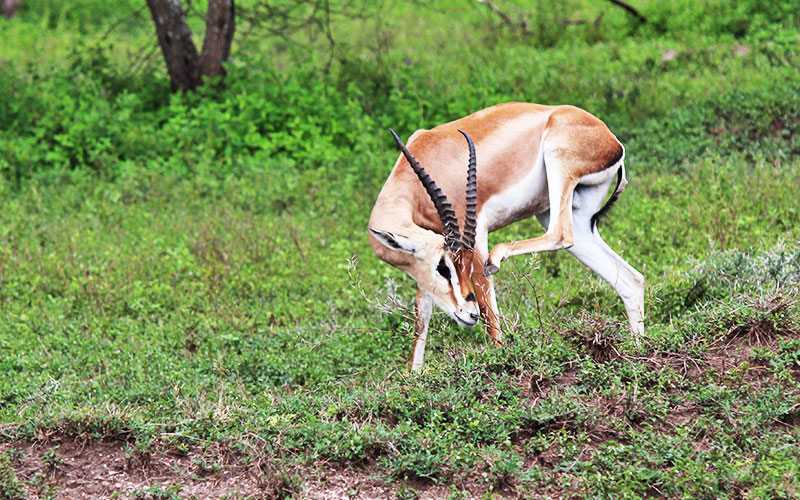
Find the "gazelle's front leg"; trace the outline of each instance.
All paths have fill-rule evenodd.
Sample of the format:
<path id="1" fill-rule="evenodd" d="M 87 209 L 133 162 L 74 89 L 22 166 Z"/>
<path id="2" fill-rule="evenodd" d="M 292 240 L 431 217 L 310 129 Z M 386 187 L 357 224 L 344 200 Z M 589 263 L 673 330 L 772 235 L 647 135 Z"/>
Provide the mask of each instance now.
<path id="1" fill-rule="evenodd" d="M 433 308 L 433 298 L 419 287 L 415 301 L 415 316 L 414 331 L 415 339 L 411 363 L 411 367 L 412 371 L 420 370 L 423 365 L 423 361 L 426 343 L 428 328 Z"/>
<path id="2" fill-rule="evenodd" d="M 492 250 L 486 262 L 483 274 L 489 276 L 497 272 L 502 261 L 511 256 L 557 250 L 571 247 L 574 243 L 574 238 L 572 224 L 572 197 L 577 181 L 553 168 L 553 171 L 548 170 L 548 177 L 550 205 L 550 223 L 545 234 L 539 237 L 525 240 L 497 244 Z"/>
<path id="3" fill-rule="evenodd" d="M 476 297 L 481 313 L 481 318 L 486 327 L 487 333 L 493 338 L 496 347 L 502 346 L 502 333 L 499 321 L 499 312 L 496 300 L 493 277 L 489 276 L 484 276 L 484 263 L 488 252 L 487 248 L 488 244 L 485 235 L 476 246 L 473 262 L 473 269 L 471 277 Z"/>

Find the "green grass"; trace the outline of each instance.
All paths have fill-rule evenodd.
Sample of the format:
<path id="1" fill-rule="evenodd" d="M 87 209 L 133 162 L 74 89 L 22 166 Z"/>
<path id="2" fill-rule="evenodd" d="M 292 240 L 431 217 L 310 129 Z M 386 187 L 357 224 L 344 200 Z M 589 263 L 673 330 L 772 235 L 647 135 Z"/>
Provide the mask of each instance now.
<path id="1" fill-rule="evenodd" d="M 440 482 L 470 487 L 470 494 L 572 497 L 790 498 L 797 495 L 800 386 L 800 265 L 797 193 L 800 189 L 800 128 L 796 15 L 752 1 L 728 12 L 720 2 L 640 5 L 652 22 L 642 26 L 609 6 L 601 22 L 520 36 L 497 26 L 488 9 L 466 10 L 454 1 L 426 11 L 424 36 L 403 27 L 419 6 L 399 2 L 378 22 L 340 19 L 333 25 L 339 41 L 327 74 L 328 48 L 306 50 L 272 39 L 237 47 L 224 90 L 205 89 L 197 95 L 171 95 L 158 58 L 131 70 L 129 48 L 150 39 L 149 19 L 142 15 L 94 45 L 110 26 L 100 11 L 67 10 L 51 1 L 47 11 L 22 10 L 13 23 L 1 23 L 0 76 L 0 121 L 9 125 L 0 141 L 0 424 L 5 442 L 35 439 L 43 433 L 109 438 L 123 435 L 143 451 L 157 441 L 176 447 L 221 441 L 282 466 L 330 462 L 373 470 L 387 479 Z M 627 145 L 630 185 L 601 229 L 606 240 L 647 277 L 647 333 L 641 346 L 634 345 L 624 325 L 624 311 L 612 289 L 565 253 L 513 258 L 497 278 L 508 343 L 496 350 L 481 329 L 460 330 L 441 314 L 434 315 L 425 373 L 411 376 L 406 369 L 412 342 L 412 280 L 374 258 L 366 238 L 367 215 L 396 155 L 385 127 L 410 133 L 503 100 L 580 104 L 604 119 Z M 0 492 L 11 498 L 22 495 L 12 460 L 0 454 Z M 524 221 L 491 236 L 491 244 L 540 233 L 536 221 Z M 567 17 L 596 19 L 598 5 L 574 1 Z M 542 7 L 530 24 L 544 26 L 554 14 Z M 32 59 L 26 47 L 35 39 L 44 56 Z M 63 49 L 85 34 L 86 42 L 73 53 Z M 175 493 L 155 485 L 140 495 Z M 678 51 L 677 59 L 661 61 L 667 49 Z"/>

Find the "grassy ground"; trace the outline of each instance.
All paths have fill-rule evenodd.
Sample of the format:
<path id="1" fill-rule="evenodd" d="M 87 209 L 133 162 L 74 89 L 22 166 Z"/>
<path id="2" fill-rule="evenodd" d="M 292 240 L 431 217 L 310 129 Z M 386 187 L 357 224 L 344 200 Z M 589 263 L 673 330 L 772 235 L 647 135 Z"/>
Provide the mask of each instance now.
<path id="1" fill-rule="evenodd" d="M 399 498 L 563 497 L 792 498 L 799 494 L 800 387 L 799 254 L 800 126 L 797 12 L 780 3 L 744 2 L 729 10 L 720 2 L 640 3 L 650 22 L 641 26 L 618 8 L 574 1 L 558 13 L 544 4 L 521 13 L 535 29 L 529 35 L 504 28 L 487 8 L 444 1 L 436 10 L 398 1 L 366 20 L 334 17 L 334 50 L 299 31 L 290 43 L 252 34 L 236 48 L 226 90 L 170 96 L 159 60 L 140 57 L 153 43 L 146 13 L 138 3 L 120 4 L 136 15 L 67 8 L 54 0 L 42 11 L 28 8 L 0 27 L 0 119 L 9 126 L 0 141 L 0 433 L 0 497 L 70 497 L 77 473 L 111 456 L 128 481 L 114 482 L 92 474 L 97 497 L 116 491 L 128 498 L 392 496 Z M 612 290 L 565 253 L 513 258 L 497 277 L 508 345 L 495 350 L 480 329 L 460 330 L 441 314 L 435 315 L 425 373 L 409 376 L 412 281 L 379 261 L 368 247 L 365 226 L 372 203 L 395 158 L 386 126 L 409 133 L 502 100 L 579 104 L 604 119 L 628 147 L 630 185 L 602 229 L 605 239 L 647 276 L 647 337 L 635 347 L 624 326 L 624 312 Z M 491 243 L 540 233 L 537 223 L 526 220 L 491 236 Z M 423 37 L 407 27 L 410 18 L 423 25 Z M 562 27 L 565 18 L 591 21 Z"/>

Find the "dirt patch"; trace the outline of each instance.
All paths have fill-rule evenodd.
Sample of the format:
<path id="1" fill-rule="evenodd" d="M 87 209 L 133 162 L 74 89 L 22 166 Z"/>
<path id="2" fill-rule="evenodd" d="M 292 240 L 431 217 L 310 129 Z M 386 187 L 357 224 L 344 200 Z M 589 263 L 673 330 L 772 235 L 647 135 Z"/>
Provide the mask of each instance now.
<path id="1" fill-rule="evenodd" d="M 577 372 L 573 369 L 568 369 L 561 374 L 551 377 L 538 374 L 528 377 L 525 383 L 525 391 L 531 401 L 531 405 L 535 405 L 538 401 L 563 388 L 575 385 L 577 378 Z"/>
<path id="2" fill-rule="evenodd" d="M 710 347 L 704 358 L 717 375 L 724 376 L 734 373 L 744 382 L 759 389 L 772 380 L 766 361 L 754 356 L 754 349 L 764 349 L 768 351 L 775 351 L 782 340 L 800 338 L 800 333 L 793 324 L 781 318 L 782 313 L 797 303 L 777 300 L 763 305 L 766 313 L 760 317 L 742 321 L 733 321 L 728 325 L 725 334 Z"/>
<path id="3" fill-rule="evenodd" d="M 654 372 L 658 372 L 665 369 L 668 369 L 678 374 L 681 378 L 693 381 L 699 380 L 708 367 L 708 362 L 702 358 L 694 358 L 686 354 L 660 351 L 652 354 L 644 360 Z"/>
<path id="4" fill-rule="evenodd" d="M 144 451 L 121 439 L 107 440 L 85 439 L 63 436 L 49 436 L 46 440 L 30 443 L 7 443 L 0 445 L 0 450 L 13 458 L 12 463 L 19 481 L 24 484 L 27 499 L 40 497 L 42 488 L 54 491 L 56 498 L 73 499 L 106 499 L 114 495 L 118 498 L 150 499 L 169 492 L 199 499 L 219 498 L 229 494 L 234 498 L 268 498 L 264 494 L 276 489 L 276 479 L 253 467 L 244 466 L 241 455 L 219 444 L 204 449 L 196 448 L 182 449 L 160 445 L 151 445 Z"/>
<path id="5" fill-rule="evenodd" d="M 800 427 L 800 404 L 796 404 L 791 407 L 785 412 L 777 418 L 777 425 L 782 426 L 789 428 Z"/>
<path id="6" fill-rule="evenodd" d="M 479 474 L 468 474 L 445 483 L 433 483 L 423 480 L 403 479 L 387 482 L 376 473 L 367 469 L 343 469 L 333 466 L 318 471 L 318 477 L 312 481 L 307 482 L 299 496 L 304 499 L 317 500 L 393 500 L 397 498 L 413 498 L 419 500 L 439 500 L 449 498 L 455 492 L 467 499 L 493 498 L 491 494 L 500 495 L 500 498 L 512 500 L 523 498 L 515 489 L 513 484 L 490 485 L 480 480 Z"/>
<path id="7" fill-rule="evenodd" d="M 502 498 L 519 498 L 512 485 L 489 485 L 476 473 L 453 479 L 447 483 L 434 483 L 417 480 L 388 480 L 375 465 L 349 467 L 338 464 L 321 464 L 280 469 L 269 458 L 254 459 L 223 444 L 216 443 L 206 447 L 179 448 L 165 444 L 152 444 L 143 452 L 124 439 L 85 439 L 54 434 L 39 442 L 0 443 L 0 452 L 8 456 L 26 499 L 40 498 L 102 500 L 113 498 L 124 500 L 197 499 L 279 499 L 297 497 L 311 500 L 394 499 L 406 492 L 406 497 L 427 500 L 448 498 L 453 491 L 461 492 L 464 498 L 481 498 L 489 492 L 502 493 Z"/>

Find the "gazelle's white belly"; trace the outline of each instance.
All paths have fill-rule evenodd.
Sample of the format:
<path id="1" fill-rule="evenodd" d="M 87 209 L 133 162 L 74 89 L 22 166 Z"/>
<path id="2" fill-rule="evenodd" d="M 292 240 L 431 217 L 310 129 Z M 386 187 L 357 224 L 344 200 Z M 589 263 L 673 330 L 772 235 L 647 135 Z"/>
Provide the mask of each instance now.
<path id="1" fill-rule="evenodd" d="M 519 181 L 487 199 L 481 208 L 479 216 L 479 225 L 487 227 L 489 232 L 499 229 L 519 220 L 524 219 L 549 210 L 549 200 L 545 167 L 540 147 L 539 154 L 532 161 L 533 165 L 529 168 L 529 172 Z"/>

